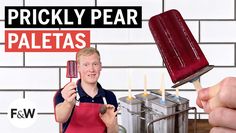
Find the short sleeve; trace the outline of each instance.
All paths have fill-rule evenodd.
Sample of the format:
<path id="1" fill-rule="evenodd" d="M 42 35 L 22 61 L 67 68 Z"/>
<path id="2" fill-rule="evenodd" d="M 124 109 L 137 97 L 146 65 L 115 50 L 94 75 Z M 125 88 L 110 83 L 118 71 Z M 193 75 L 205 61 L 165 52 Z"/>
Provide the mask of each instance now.
<path id="1" fill-rule="evenodd" d="M 61 90 L 63 89 L 59 89 L 54 96 L 53 102 L 54 100 L 54 106 L 55 106 L 60 103 L 64 101 L 64 99 L 61 94 Z"/>
<path id="2" fill-rule="evenodd" d="M 116 111 L 118 106 L 117 100 L 115 95 L 112 91 L 106 90 L 106 97 L 108 104 L 112 104 L 115 108 Z"/>

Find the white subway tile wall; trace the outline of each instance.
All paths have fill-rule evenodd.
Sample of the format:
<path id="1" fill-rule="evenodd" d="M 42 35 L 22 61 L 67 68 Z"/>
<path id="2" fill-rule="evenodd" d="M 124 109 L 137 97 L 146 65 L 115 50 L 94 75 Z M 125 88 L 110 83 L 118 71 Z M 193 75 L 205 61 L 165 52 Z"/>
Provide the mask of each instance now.
<path id="1" fill-rule="evenodd" d="M 3 113 L 8 111 L 8 108 L 11 103 L 17 99 L 23 98 L 23 91 L 1 91 L 0 94 L 0 101 L 2 101 L 0 105 L 0 113 Z M 2 122 L 1 120 L 0 122 Z"/>
<path id="2" fill-rule="evenodd" d="M 236 31 L 236 21 L 202 21 L 200 25 L 201 25 L 201 42 L 208 42 L 206 43 L 215 42 L 228 42 L 226 43 L 236 42 L 236 37 L 235 39 Z"/>
<path id="3" fill-rule="evenodd" d="M 201 77 L 201 81 L 203 86 L 211 86 L 215 84 L 215 83 L 220 81 L 221 80 L 225 77 L 232 76 L 230 77 L 235 77 L 236 73 L 235 69 L 235 65 L 234 67 L 228 67 L 227 69 L 223 68 L 225 67 L 215 68 L 203 76 Z"/>
<path id="4" fill-rule="evenodd" d="M 23 66 L 23 53 L 9 53 L 5 52 L 5 45 L 0 45 L 0 54 L 1 52 L 0 57 L 1 62 L 0 60 L 0 66 Z"/>
<path id="5" fill-rule="evenodd" d="M 104 68 L 102 71 L 101 76 L 99 80 L 103 86 L 104 88 L 108 88 L 122 90 L 127 91 L 128 85 L 129 84 L 128 81 L 130 78 L 132 88 L 136 88 L 134 89 L 137 90 L 143 91 L 144 85 L 144 76 L 146 73 L 147 77 L 147 88 L 153 89 L 160 88 L 160 84 L 162 72 L 165 76 L 164 84 L 165 83 L 166 88 L 171 88 L 172 84 L 167 72 L 166 69 L 162 68 L 121 68 L 117 69 L 111 68 Z M 113 77 L 112 79 L 110 75 L 114 75 Z"/>
<path id="6" fill-rule="evenodd" d="M 59 68 L 9 68 L 3 67 L 5 68 L 0 68 L 0 73 L 1 73 L 0 77 L 1 81 L 1 89 L 10 89 L 8 90 L 17 89 L 28 89 L 32 90 L 37 89 L 43 90 L 54 89 L 58 89 L 59 81 Z"/>
<path id="7" fill-rule="evenodd" d="M 1 34 L 0 39 L 0 43 L 4 43 L 5 38 L 4 40 L 5 36 L 5 31 L 4 33 L 5 29 L 5 25 L 4 27 L 5 23 L 4 21 L 0 21 L 0 36 Z"/>
<path id="8" fill-rule="evenodd" d="M 199 22 L 195 21 L 186 21 L 186 22 L 188 26 L 191 31 L 191 32 L 193 35 L 196 41 L 199 43 Z"/>
<path id="9" fill-rule="evenodd" d="M 204 53 L 205 53 L 207 59 L 210 64 L 213 64 L 217 66 L 234 66 L 235 63 L 234 50 L 235 52 L 234 47 L 236 45 L 232 44 L 203 44 L 200 46 L 203 52 Z M 215 53 L 219 53 L 220 54 L 215 54 Z M 223 52 L 226 51 L 228 52 Z M 212 52 L 213 51 L 215 52 Z"/>
<path id="10" fill-rule="evenodd" d="M 170 1 L 165 1 L 164 4 L 164 9 L 167 10 L 171 9 L 175 9 L 179 10 L 185 19 L 208 19 L 206 20 L 213 19 L 234 19 L 234 9 L 235 7 L 234 2 L 236 1 L 232 0 L 227 0 L 227 2 L 225 2 L 221 0 L 196 0 L 198 1 L 192 0 L 172 0 Z"/>
<path id="11" fill-rule="evenodd" d="M 33 133 L 31 132 L 38 133 L 51 133 L 51 132 L 55 133 L 59 132 L 59 124 L 55 122 L 55 119 L 53 115 L 44 114 L 40 114 L 39 113 L 38 118 L 33 125 L 27 128 L 18 128 L 12 125 L 8 120 L 7 115 L 1 115 L 0 119 L 1 127 L 1 132 L 8 133 Z"/>
<path id="12" fill-rule="evenodd" d="M 97 48 L 101 53 L 103 67 L 99 81 L 104 88 L 111 90 L 116 94 L 117 99 L 127 95 L 129 73 L 131 73 L 132 88 L 133 90 L 132 95 L 142 93 L 144 85 L 144 75 L 147 74 L 147 89 L 151 90 L 160 88 L 160 77 L 163 72 L 165 75 L 165 87 L 170 93 L 175 93 L 175 90 L 171 88 L 173 84 L 165 68 L 161 57 L 148 27 L 148 19 L 152 16 L 173 8 L 180 11 L 193 34 L 202 49 L 210 64 L 215 65 L 215 68 L 201 77 L 201 82 L 203 87 L 211 86 L 228 76 L 236 76 L 236 50 L 236 4 L 234 0 L 228 0 L 224 1 L 220 0 L 173 0 L 169 1 L 163 0 L 128 0 L 124 1 L 100 0 L 21 0 L 1 0 L 0 5 L 0 98 L 1 103 L 0 108 L 0 118 L 1 132 L 8 133 L 16 132 L 20 133 L 43 132 L 47 133 L 59 131 L 59 125 L 54 121 L 53 97 L 56 91 L 70 81 L 66 77 L 66 60 L 75 59 L 75 53 L 39 53 L 24 53 L 20 52 L 14 53 L 6 53 L 4 45 L 5 15 L 4 10 L 5 6 L 142 6 L 142 28 L 126 28 L 122 29 L 116 28 L 111 29 L 101 28 L 86 29 L 91 31 L 91 46 Z M 19 129 L 12 126 L 7 119 L 6 115 L 9 104 L 16 99 L 24 97 L 31 100 L 36 103 L 39 114 L 39 118 L 35 124 L 31 127 L 26 129 Z M 203 119 L 207 119 L 208 115 L 203 113 L 203 110 L 197 107 L 195 101 L 197 94 L 191 82 L 179 87 L 181 96 L 189 99 L 191 107 L 196 107 L 199 114 L 198 118 Z M 119 123 L 122 124 L 119 116 Z M 63 28 L 62 30 L 72 30 Z M 192 114 L 189 118 L 193 118 Z"/>
<path id="13" fill-rule="evenodd" d="M 132 45 L 126 44 L 106 45 L 99 44 L 97 47 L 101 54 L 101 59 L 103 67 L 104 66 L 161 66 L 163 62 L 161 56 L 158 51 L 157 46 L 154 44 L 151 45 L 147 44 Z M 148 51 L 150 52 L 145 52 Z M 106 56 L 109 55 L 111 56 Z"/>
<path id="14" fill-rule="evenodd" d="M 76 52 L 62 52 L 58 53 L 46 52 L 28 52 L 30 53 L 25 53 L 25 66 L 65 66 L 67 61 L 68 60 L 75 60 L 75 58 Z"/>
<path id="15" fill-rule="evenodd" d="M 54 109 L 53 102 L 48 102 L 51 101 L 54 96 L 56 91 L 28 91 L 26 92 L 25 93 L 25 98 L 26 98 L 31 101 L 34 102 L 38 110 L 41 112 L 53 113 L 54 111 Z M 44 98 L 39 98 L 39 97 L 43 97 Z"/>
<path id="16" fill-rule="evenodd" d="M 154 40 L 151 34 L 150 30 L 148 26 L 148 22 L 147 21 L 143 21 L 145 22 L 142 22 L 142 28 L 138 29 L 137 28 L 135 29 L 129 29 L 128 34 L 129 32 L 128 36 L 128 40 L 127 41 L 131 43 L 133 42 L 133 43 L 148 42 L 154 42 Z"/>
<path id="17" fill-rule="evenodd" d="M 129 42 L 129 29 L 121 29 L 117 28 L 113 29 L 106 28 L 108 29 L 100 28 L 98 29 L 91 29 L 91 43 L 116 43 L 121 42 L 119 43 Z"/>

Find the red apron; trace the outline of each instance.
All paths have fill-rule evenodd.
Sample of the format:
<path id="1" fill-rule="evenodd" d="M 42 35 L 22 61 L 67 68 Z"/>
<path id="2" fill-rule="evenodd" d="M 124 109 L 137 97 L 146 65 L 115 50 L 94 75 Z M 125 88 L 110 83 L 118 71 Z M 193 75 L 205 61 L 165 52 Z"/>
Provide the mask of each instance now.
<path id="1" fill-rule="evenodd" d="M 65 133 L 102 133 L 106 132 L 106 127 L 104 123 L 100 117 L 99 114 L 100 106 L 103 104 L 93 103 L 82 103 L 80 102 L 78 106 L 75 106 L 70 122 L 67 128 Z M 106 101 L 103 102 L 106 103 Z M 104 97 L 103 100 L 105 99 Z"/>

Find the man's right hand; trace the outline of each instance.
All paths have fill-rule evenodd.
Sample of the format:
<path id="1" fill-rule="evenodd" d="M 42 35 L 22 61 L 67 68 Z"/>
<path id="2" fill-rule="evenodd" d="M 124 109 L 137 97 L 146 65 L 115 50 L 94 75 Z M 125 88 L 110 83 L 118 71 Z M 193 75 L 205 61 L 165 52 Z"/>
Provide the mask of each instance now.
<path id="1" fill-rule="evenodd" d="M 63 98 L 64 98 L 65 102 L 67 102 L 71 104 L 75 104 L 76 91 L 75 87 L 76 89 L 76 83 L 75 82 L 71 82 L 69 83 L 62 89 L 61 93 Z"/>
<path id="2" fill-rule="evenodd" d="M 211 133 L 236 133 L 236 124 L 235 126 L 236 120 L 236 99 L 236 77 L 228 77 L 223 80 L 217 84 L 211 87 L 200 90 L 198 93 L 197 103 L 199 107 L 204 108 L 205 112 L 209 113 L 209 122 L 213 127 L 210 132 Z"/>
<path id="3" fill-rule="evenodd" d="M 69 118 L 71 114 L 73 108 L 75 104 L 76 91 L 75 87 L 76 89 L 76 84 L 73 82 L 71 82 L 64 86 L 64 87 L 61 92 L 63 99 L 64 97 L 64 102 L 60 103 L 56 105 L 56 121 L 61 123 L 65 123 Z"/>

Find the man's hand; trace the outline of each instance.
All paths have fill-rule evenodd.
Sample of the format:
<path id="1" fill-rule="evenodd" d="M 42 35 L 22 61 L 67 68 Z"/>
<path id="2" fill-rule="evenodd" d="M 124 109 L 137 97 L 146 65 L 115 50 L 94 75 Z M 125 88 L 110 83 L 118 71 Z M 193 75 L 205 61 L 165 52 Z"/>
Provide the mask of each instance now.
<path id="1" fill-rule="evenodd" d="M 76 90 L 75 91 L 76 85 L 74 82 L 71 82 L 69 83 L 65 86 L 61 92 L 62 96 L 66 102 L 70 103 L 71 104 L 75 104 Z"/>
<path id="2" fill-rule="evenodd" d="M 61 122 L 59 123 L 63 123 L 66 122 L 69 118 L 71 114 L 73 108 L 75 104 L 76 90 L 75 91 L 76 85 L 74 82 L 72 82 L 68 83 L 62 90 L 61 92 L 63 99 L 64 97 L 64 102 L 60 103 L 57 105 L 56 106 L 55 112 L 56 114 L 56 121 Z"/>
<path id="3" fill-rule="evenodd" d="M 209 123 L 214 127 L 211 129 L 211 133 L 236 133 L 236 78 L 234 77 L 228 77 L 223 80 L 219 83 L 214 86 L 207 88 L 203 89 L 198 92 L 197 105 L 205 110 L 205 112 L 209 113 Z"/>
<path id="4" fill-rule="evenodd" d="M 117 110 L 115 113 L 115 107 L 112 105 L 109 104 L 105 105 L 106 107 L 107 108 L 105 113 L 103 114 L 100 113 L 100 116 L 103 121 L 105 124 L 107 128 L 107 132 L 110 133 L 118 133 L 118 126 L 117 119 L 116 114 L 117 116 Z"/>

